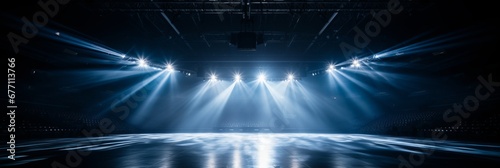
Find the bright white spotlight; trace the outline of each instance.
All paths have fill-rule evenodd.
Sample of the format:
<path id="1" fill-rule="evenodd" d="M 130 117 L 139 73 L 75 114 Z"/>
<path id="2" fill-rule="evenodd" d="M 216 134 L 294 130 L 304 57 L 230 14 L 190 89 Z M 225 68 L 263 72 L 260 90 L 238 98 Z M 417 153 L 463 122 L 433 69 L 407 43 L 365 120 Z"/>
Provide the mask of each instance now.
<path id="1" fill-rule="evenodd" d="M 213 73 L 210 77 L 210 81 L 216 81 L 217 80 L 217 76 L 214 74 Z"/>
<path id="2" fill-rule="evenodd" d="M 236 82 L 242 81 L 241 80 L 241 75 L 239 74 L 235 74 L 234 79 Z"/>
<path id="3" fill-rule="evenodd" d="M 331 64 L 328 66 L 327 72 L 328 71 L 329 72 L 333 72 L 335 69 L 335 65 Z"/>
<path id="4" fill-rule="evenodd" d="M 353 60 L 351 66 L 357 68 L 359 68 L 361 65 L 359 61 L 360 60 L 355 60 L 357 59 Z"/>
<path id="5" fill-rule="evenodd" d="M 259 74 L 257 79 L 258 79 L 259 82 L 265 82 L 266 81 L 266 77 L 265 74 L 261 73 L 262 74 Z"/>
<path id="6" fill-rule="evenodd" d="M 166 70 L 171 71 L 175 70 L 174 69 L 173 65 L 169 63 L 169 64 L 166 65 Z"/>
<path id="7" fill-rule="evenodd" d="M 294 75 L 293 74 L 289 74 L 287 78 L 288 78 L 289 82 L 290 81 L 294 80 Z"/>
<path id="8" fill-rule="evenodd" d="M 138 60 L 138 63 L 139 67 L 147 67 L 148 65 L 146 60 L 141 58 Z"/>
<path id="9" fill-rule="evenodd" d="M 123 54 L 122 53 L 121 58 L 125 58 L 126 56 L 127 55 Z"/>

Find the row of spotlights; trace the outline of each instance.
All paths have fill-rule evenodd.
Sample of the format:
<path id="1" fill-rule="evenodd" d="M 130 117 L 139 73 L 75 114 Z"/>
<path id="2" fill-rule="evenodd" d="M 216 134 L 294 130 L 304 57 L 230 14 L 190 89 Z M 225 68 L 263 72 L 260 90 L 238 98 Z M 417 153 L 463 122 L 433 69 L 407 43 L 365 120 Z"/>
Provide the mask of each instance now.
<path id="1" fill-rule="evenodd" d="M 261 82 L 265 82 L 267 79 L 266 75 L 264 73 L 260 73 L 257 77 L 257 81 Z M 239 82 L 243 79 L 242 78 L 240 74 L 235 74 L 233 78 L 235 80 L 233 81 Z M 209 78 L 209 81 L 217 81 L 218 78 L 217 77 L 215 74 L 211 74 Z M 287 80 L 290 81 L 294 80 L 295 78 L 296 77 L 292 74 L 288 74 L 287 76 Z"/>
<path id="2" fill-rule="evenodd" d="M 147 61 L 145 59 L 141 58 L 139 58 L 137 62 L 138 66 L 141 67 L 147 67 L 149 66 Z M 361 64 L 359 60 L 356 59 L 352 61 L 351 67 L 353 67 L 357 68 L 361 67 Z M 257 78 L 259 82 L 263 82 L 266 81 L 266 75 L 262 73 L 260 73 Z M 329 72 L 333 72 L 336 68 L 334 64 L 330 64 L 327 69 L 326 71 Z M 169 71 L 174 71 L 174 68 L 172 64 L 168 63 L 165 68 Z M 237 81 L 241 81 L 241 76 L 240 74 L 236 74 L 234 77 L 234 80 Z M 290 81 L 295 79 L 293 74 L 289 74 L 286 79 Z M 215 81 L 217 80 L 217 76 L 214 74 L 213 73 L 210 77 L 210 80 Z M 314 72 L 316 73 L 312 73 L 312 77 L 313 76 L 319 75 L 319 72 Z M 192 74 L 188 73 L 187 75 L 189 76 Z M 125 58 L 125 55 L 122 55 L 123 58 Z M 341 67 L 342 70 L 345 67 Z"/>
<path id="3" fill-rule="evenodd" d="M 354 59 L 351 64 L 350 66 L 356 68 L 362 67 L 361 66 L 361 62 L 359 60 L 355 59 Z M 330 73 L 334 72 L 335 69 L 336 71 L 336 66 L 333 64 L 329 64 L 326 70 L 326 72 L 330 72 Z M 316 76 L 320 74 L 320 72 L 315 72 L 311 73 L 312 76 Z M 344 67 L 340 67 L 340 69 L 344 69 Z"/>
<path id="4" fill-rule="evenodd" d="M 143 59 L 144 58 L 139 58 L 137 62 L 138 66 L 141 67 L 147 67 L 149 66 L 147 60 Z M 359 60 L 355 59 L 354 59 L 351 64 L 351 68 L 352 67 L 358 68 L 361 67 L 361 63 Z M 325 71 L 329 72 L 333 72 L 336 68 L 337 67 L 333 64 L 329 64 L 327 70 Z M 260 82 L 266 81 L 266 77 L 265 74 L 262 73 L 258 75 L 258 81 L 262 81 Z M 174 71 L 174 68 L 172 64 L 168 63 L 165 68 L 169 71 Z M 236 74 L 234 78 L 235 81 L 241 81 L 241 76 L 240 74 Z M 293 80 L 294 78 L 293 74 L 289 74 L 287 79 L 289 80 Z M 318 72 L 316 72 L 311 74 L 314 76 L 321 74 Z M 213 77 L 215 81 L 217 76 L 213 75 L 211 77 L 211 81 Z M 122 58 L 124 58 L 127 56 L 125 55 L 121 55 Z M 341 67 L 341 69 L 344 69 L 344 67 Z M 190 74 L 188 74 L 186 75 L 190 76 Z M 377 55 L 373 56 L 376 57 Z"/>
<path id="5" fill-rule="evenodd" d="M 136 63 L 138 63 L 136 64 L 140 67 L 149 67 L 148 62 L 146 59 L 140 58 L 139 58 Z M 169 63 L 167 63 L 167 66 L 166 64 L 165 69 L 169 71 L 173 71 L 175 70 L 173 64 Z M 122 55 L 122 58 L 125 58 L 125 55 Z M 186 74 L 189 76 L 192 74 L 188 73 Z"/>

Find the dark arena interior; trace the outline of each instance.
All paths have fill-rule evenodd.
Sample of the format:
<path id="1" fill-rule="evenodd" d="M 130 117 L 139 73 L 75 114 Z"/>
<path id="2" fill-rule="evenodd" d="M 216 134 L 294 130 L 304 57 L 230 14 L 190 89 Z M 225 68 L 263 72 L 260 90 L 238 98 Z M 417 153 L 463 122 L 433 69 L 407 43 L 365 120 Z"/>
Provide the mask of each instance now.
<path id="1" fill-rule="evenodd" d="M 465 1 L 414 0 L 41 0 L 24 1 L 4 1 L 1 7 L 3 65 L 7 64 L 7 84 L 4 88 L 1 138 L 0 167 L 105 168 L 290 168 L 360 167 L 381 168 L 454 167 L 500 167 L 500 66 L 497 54 L 499 33 L 497 7 L 494 3 Z"/>

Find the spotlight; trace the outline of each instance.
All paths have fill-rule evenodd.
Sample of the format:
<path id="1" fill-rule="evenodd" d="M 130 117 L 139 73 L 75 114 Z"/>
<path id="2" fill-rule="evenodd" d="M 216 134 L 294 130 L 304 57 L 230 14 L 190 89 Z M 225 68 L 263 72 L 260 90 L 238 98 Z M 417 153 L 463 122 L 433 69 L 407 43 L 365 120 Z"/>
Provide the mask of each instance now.
<path id="1" fill-rule="evenodd" d="M 139 67 L 147 67 L 148 65 L 146 60 L 141 58 L 138 60 L 138 63 Z"/>
<path id="2" fill-rule="evenodd" d="M 166 69 L 169 71 L 173 71 L 174 70 L 173 65 L 169 63 L 169 64 L 166 65 Z"/>
<path id="3" fill-rule="evenodd" d="M 122 53 L 121 58 L 125 58 L 126 56 L 127 55 L 123 54 Z"/>
<path id="4" fill-rule="evenodd" d="M 351 67 L 359 68 L 361 65 L 359 61 L 360 60 L 356 60 L 356 59 L 352 61 Z"/>
<path id="5" fill-rule="evenodd" d="M 60 32 L 55 32 L 56 37 L 57 36 L 60 36 Z"/>
<path id="6" fill-rule="evenodd" d="M 217 80 L 217 76 L 214 74 L 213 73 L 210 77 L 210 81 L 216 81 Z"/>
<path id="7" fill-rule="evenodd" d="M 241 75 L 239 74 L 235 74 L 234 79 L 236 82 L 242 81 L 241 80 Z"/>
<path id="8" fill-rule="evenodd" d="M 294 75 L 293 74 L 289 74 L 288 77 L 289 82 L 290 81 L 294 80 Z"/>
<path id="9" fill-rule="evenodd" d="M 261 82 L 265 82 L 266 80 L 266 76 L 262 73 L 258 75 L 258 81 Z"/>
<path id="10" fill-rule="evenodd" d="M 335 69 L 335 65 L 331 64 L 328 66 L 327 72 L 328 71 L 329 72 L 333 72 Z"/>

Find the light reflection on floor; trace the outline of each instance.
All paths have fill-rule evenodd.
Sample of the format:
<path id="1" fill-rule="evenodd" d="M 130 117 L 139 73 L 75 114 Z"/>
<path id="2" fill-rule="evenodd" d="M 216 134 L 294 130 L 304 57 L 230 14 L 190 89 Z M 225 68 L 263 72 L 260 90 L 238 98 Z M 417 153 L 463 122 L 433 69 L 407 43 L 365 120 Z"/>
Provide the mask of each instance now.
<path id="1" fill-rule="evenodd" d="M 285 168 L 318 167 L 398 167 L 402 161 L 397 159 L 400 155 L 407 159 L 411 153 L 420 154 L 426 150 L 435 151 L 430 155 L 419 155 L 424 156 L 421 167 L 479 166 L 477 164 L 500 164 L 500 145 L 465 143 L 453 141 L 436 142 L 429 140 L 422 140 L 371 135 L 351 134 L 279 134 L 257 133 L 191 133 L 187 134 L 134 134 L 118 135 L 95 138 L 69 138 L 27 142 L 18 144 L 16 148 L 17 159 L 13 162 L 7 159 L 4 152 L 2 154 L 0 167 L 8 166 L 31 167 L 49 167 L 55 160 L 67 166 L 66 157 L 71 151 L 90 152 L 87 156 L 80 156 L 82 161 L 78 163 L 78 167 L 193 167 L 218 168 L 222 167 L 239 168 L 253 167 L 262 168 L 276 167 Z"/>

